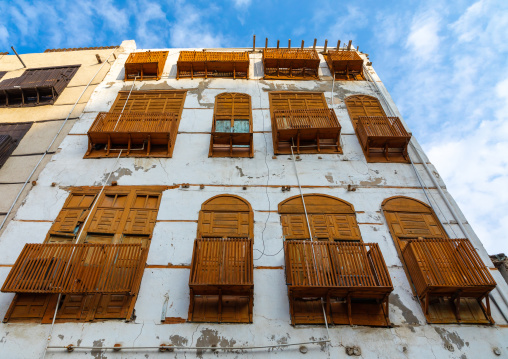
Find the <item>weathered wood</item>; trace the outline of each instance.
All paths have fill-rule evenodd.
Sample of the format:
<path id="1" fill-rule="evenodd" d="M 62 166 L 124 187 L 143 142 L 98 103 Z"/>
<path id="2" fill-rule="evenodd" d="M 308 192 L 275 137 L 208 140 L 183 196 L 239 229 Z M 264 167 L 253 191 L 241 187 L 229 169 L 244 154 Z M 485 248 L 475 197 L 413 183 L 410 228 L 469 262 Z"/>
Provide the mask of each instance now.
<path id="1" fill-rule="evenodd" d="M 223 93 L 216 96 L 214 110 L 214 116 L 209 151 L 209 157 L 253 157 L 253 133 L 251 97 L 249 95 L 241 93 Z M 248 128 L 237 129 L 235 125 L 235 119 L 239 125 L 243 122 L 248 122 Z M 218 128 L 218 121 L 228 123 L 230 127 L 224 128 Z"/>
<path id="2" fill-rule="evenodd" d="M 347 51 L 349 50 L 339 50 L 340 40 L 339 40 L 336 51 L 329 51 L 324 56 L 332 75 L 337 80 L 365 80 L 363 73 L 363 60 L 355 50 Z"/>
<path id="3" fill-rule="evenodd" d="M 134 80 L 142 81 L 144 80 L 151 79 L 160 80 L 162 75 L 167 57 L 169 52 L 167 51 L 148 51 L 144 52 L 134 52 L 130 54 L 125 63 L 125 81 Z"/>
<path id="4" fill-rule="evenodd" d="M 235 52 L 231 51 L 227 52 L 195 51 L 181 51 L 177 63 L 177 79 L 181 78 L 208 77 L 242 78 L 249 79 L 249 67 L 250 61 L 249 56 L 249 52 L 245 51 L 241 52 Z"/>
<path id="5" fill-rule="evenodd" d="M 293 49 L 267 48 L 263 51 L 264 79 L 297 79 L 304 80 L 319 79 L 319 75 L 318 72 L 320 60 L 316 50 L 312 49 Z"/>
<path id="6" fill-rule="evenodd" d="M 286 268 L 286 279 L 290 300 L 290 307 L 298 309 L 298 320 L 291 320 L 296 324 L 315 324 L 324 322 L 323 313 L 312 309 L 301 302 L 303 298 L 307 300 L 325 298 L 339 298 L 347 301 L 347 308 L 336 307 L 332 309 L 331 305 L 326 305 L 325 310 L 334 323 L 336 316 L 345 315 L 348 323 L 355 324 L 357 316 L 352 314 L 352 309 L 356 304 L 353 299 L 371 300 L 369 306 L 382 313 L 388 299 L 388 294 L 394 289 L 385 262 L 377 244 L 371 243 L 342 243 L 290 240 L 285 240 L 284 245 Z M 390 324 L 386 317 L 383 313 L 380 320 L 373 318 L 369 325 L 378 325 L 385 326 Z M 344 324 L 343 320 L 338 319 L 336 324 Z"/>

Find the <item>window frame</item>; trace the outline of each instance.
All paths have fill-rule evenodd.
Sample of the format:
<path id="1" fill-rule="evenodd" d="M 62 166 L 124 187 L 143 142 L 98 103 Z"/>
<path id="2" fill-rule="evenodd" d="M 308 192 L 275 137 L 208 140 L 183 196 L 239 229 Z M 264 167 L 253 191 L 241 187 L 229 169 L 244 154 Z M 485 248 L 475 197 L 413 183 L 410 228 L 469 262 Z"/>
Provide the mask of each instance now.
<path id="1" fill-rule="evenodd" d="M 215 98 L 214 112 L 210 140 L 209 153 L 209 157 L 254 157 L 253 138 L 252 102 L 250 94 L 229 92 L 218 94 Z M 248 132 L 221 132 L 217 131 L 217 121 L 228 121 L 227 117 L 229 117 L 230 125 L 230 129 L 234 130 L 235 117 L 237 121 L 248 121 L 249 128 Z M 237 115 L 238 112 L 235 106 L 235 102 L 242 104 L 246 99 L 248 103 L 247 116 L 241 113 Z M 228 106 L 227 99 L 230 95 L 231 99 L 230 106 Z M 242 146 L 242 147 L 235 150 L 235 146 Z M 224 112 L 229 112 L 229 114 L 224 114 Z M 244 112 L 245 108 L 240 111 Z"/>

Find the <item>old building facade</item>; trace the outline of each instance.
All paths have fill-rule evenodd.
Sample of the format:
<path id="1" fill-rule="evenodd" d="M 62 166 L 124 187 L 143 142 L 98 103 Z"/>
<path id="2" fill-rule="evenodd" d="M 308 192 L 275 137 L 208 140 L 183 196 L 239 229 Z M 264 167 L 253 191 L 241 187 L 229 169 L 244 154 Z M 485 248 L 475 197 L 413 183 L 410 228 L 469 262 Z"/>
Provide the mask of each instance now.
<path id="1" fill-rule="evenodd" d="M 51 151 L 51 158 L 34 174 L 36 181 L 0 236 L 0 314 L 5 321 L 0 325 L 0 351 L 13 358 L 56 357 L 186 357 L 239 356 L 404 358 L 408 357 L 485 358 L 507 356 L 508 286 L 407 126 L 366 55 L 351 47 L 290 49 L 136 49 L 135 41 L 124 41 L 118 49 L 99 50 L 102 59 L 115 52 L 80 100 Z M 51 114 L 66 92 L 52 104 L 30 107 L 0 108 L 0 120 L 24 117 L 65 119 L 72 106 Z M 34 142 L 26 144 L 26 153 L 44 152 L 46 144 L 36 151 Z M 53 53 L 72 56 L 63 65 L 68 65 L 79 52 Z M 99 70 L 97 59 L 81 65 Z M 77 91 L 92 78 L 82 75 Z M 29 174 L 34 166 L 27 162 L 22 165 Z"/>

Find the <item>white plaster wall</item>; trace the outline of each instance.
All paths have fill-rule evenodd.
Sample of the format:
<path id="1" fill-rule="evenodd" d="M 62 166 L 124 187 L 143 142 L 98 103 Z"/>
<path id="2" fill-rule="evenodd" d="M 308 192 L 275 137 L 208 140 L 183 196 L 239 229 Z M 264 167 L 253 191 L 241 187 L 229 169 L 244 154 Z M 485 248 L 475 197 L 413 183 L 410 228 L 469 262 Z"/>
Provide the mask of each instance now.
<path id="1" fill-rule="evenodd" d="M 331 346 L 308 345 L 309 353 L 301 354 L 297 347 L 272 350 L 213 352 L 178 351 L 170 357 L 266 357 L 345 357 L 345 346 L 360 346 L 363 358 L 494 358 L 493 348 L 499 347 L 503 355 L 508 357 L 508 328 L 500 326 L 427 325 L 420 306 L 414 297 L 380 208 L 382 201 L 390 196 L 405 195 L 427 202 L 411 164 L 370 164 L 366 162 L 348 116 L 343 99 L 352 94 L 376 95 L 372 86 L 365 82 L 335 82 L 332 102 L 330 74 L 323 60 L 320 67 L 321 81 L 262 81 L 261 54 L 251 54 L 251 80 L 175 80 L 178 49 L 170 49 L 162 80 L 139 83 L 123 82 L 123 65 L 129 53 L 121 53 L 102 83 L 96 88 L 82 115 L 49 163 L 0 240 L 0 282 L 4 279 L 25 243 L 41 243 L 63 204 L 71 186 L 103 185 L 110 172 L 119 185 L 169 185 L 191 183 L 190 188 L 167 189 L 163 194 L 144 275 L 135 309 L 136 319 L 128 324 L 120 321 L 55 324 L 50 344 L 104 347 L 120 343 L 124 346 L 157 346 L 162 343 L 186 346 L 219 346 L 268 345 L 318 340 L 328 337 L 324 326 L 291 326 L 284 273 L 282 268 L 268 269 L 262 267 L 283 267 L 282 232 L 277 206 L 282 200 L 299 194 L 295 172 L 295 164 L 304 193 L 323 193 L 338 197 L 354 204 L 363 240 L 379 244 L 395 287 L 390 299 L 390 318 L 394 328 L 379 328 L 338 326 L 330 328 Z M 238 325 L 205 323 L 161 324 L 161 316 L 186 318 L 189 304 L 188 278 L 199 210 L 203 201 L 223 193 L 237 194 L 250 202 L 254 211 L 254 323 Z M 120 90 L 136 89 L 188 89 L 174 153 L 172 159 L 82 159 L 87 147 L 86 133 L 99 111 L 108 111 Z M 334 108 L 342 127 L 343 155 L 300 155 L 301 159 L 294 164 L 290 156 L 273 156 L 268 94 L 270 90 L 324 91 L 330 107 Z M 253 159 L 207 158 L 215 95 L 229 91 L 248 93 L 252 98 L 255 155 Z M 51 325 L 0 323 L 0 353 L 7 353 L 7 357 L 31 358 L 41 356 Z M 62 350 L 50 349 L 46 357 L 145 358 L 168 357 L 168 353 L 160 353 L 156 350 L 126 351 L 76 350 L 71 355 Z M 418 158 L 415 167 L 427 186 L 438 216 L 451 236 L 463 236 Z M 471 235 L 471 239 L 485 262 L 491 266 L 487 253 L 451 197 L 447 194 Z M 0 315 L 4 316 L 13 295 L 2 292 L 0 296 Z M 507 296 L 508 288 L 498 271 L 492 271 L 501 291 Z M 493 304 L 493 318 L 500 324 L 507 324 Z M 508 309 L 498 293 L 493 296 L 506 314 Z M 435 168 L 429 164 L 440 184 L 445 187 Z M 282 185 L 292 186 L 289 192 L 281 192 Z M 178 268 L 159 268 L 169 264 L 182 266 Z M 349 184 L 357 187 L 355 192 L 346 190 Z M 384 93 L 391 105 L 395 106 L 388 93 Z M 368 68 L 375 79 L 379 81 L 373 69 Z M 413 137 L 416 148 L 422 150 Z M 412 158 L 417 158 L 411 149 Z"/>

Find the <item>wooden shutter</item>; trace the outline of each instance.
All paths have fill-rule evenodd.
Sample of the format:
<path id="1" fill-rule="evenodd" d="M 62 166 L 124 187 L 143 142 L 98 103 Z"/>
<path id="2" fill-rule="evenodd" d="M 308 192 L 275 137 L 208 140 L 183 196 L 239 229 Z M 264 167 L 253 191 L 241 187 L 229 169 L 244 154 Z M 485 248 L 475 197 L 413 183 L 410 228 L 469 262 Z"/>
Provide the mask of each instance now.
<path id="1" fill-rule="evenodd" d="M 238 93 L 224 93 L 216 96 L 216 101 L 214 109 L 214 117 L 216 120 L 235 119 L 251 119 L 251 98 L 248 94 Z"/>
<path id="2" fill-rule="evenodd" d="M 407 236 L 415 238 L 420 237 L 446 237 L 446 235 L 432 214 L 422 213 L 389 213 L 388 217 L 392 220 L 391 225 L 394 231 L 397 236 Z"/>
<path id="3" fill-rule="evenodd" d="M 328 108 L 324 94 L 317 92 L 270 92 L 269 96 L 270 104 L 270 109 L 272 112 L 278 110 L 296 110 L 317 109 Z"/>
<path id="4" fill-rule="evenodd" d="M 25 293 L 21 294 L 16 294 L 16 295 L 6 316 L 5 320 L 18 319 L 42 319 L 50 302 L 52 298 L 52 295 L 46 294 L 30 294 Z"/>
<path id="5" fill-rule="evenodd" d="M 309 239 L 309 236 L 307 222 L 304 214 L 281 214 L 281 221 L 283 230 L 283 234 L 286 239 Z"/>
<path id="6" fill-rule="evenodd" d="M 88 229 L 88 232 L 113 234 L 117 232 L 119 228 L 128 198 L 128 194 L 117 194 L 107 193 L 101 199 L 97 209 L 93 216 L 91 223 Z"/>
<path id="7" fill-rule="evenodd" d="M 241 212 L 206 212 L 202 211 L 200 220 L 201 226 L 201 235 L 204 237 L 249 237 L 249 213 Z"/>
<path id="8" fill-rule="evenodd" d="M 131 235 L 144 235 L 151 236 L 155 225 L 160 201 L 160 194 L 146 194 L 136 194 L 132 205 L 129 211 L 126 223 L 124 227 L 123 233 Z"/>
<path id="9" fill-rule="evenodd" d="M 351 96 L 345 99 L 345 101 L 349 115 L 355 127 L 359 117 L 364 116 L 376 116 L 387 117 L 378 99 L 372 96 L 360 95 L 356 96 Z"/>
<path id="10" fill-rule="evenodd" d="M 83 193 L 77 192 L 70 194 L 58 216 L 52 226 L 49 232 L 49 235 L 62 236 L 69 236 L 72 238 L 77 234 L 79 227 L 84 221 L 96 197 L 96 192 L 92 193 Z M 53 238 L 49 237 L 49 242 L 54 241 L 59 242 L 58 238 Z"/>
<path id="11" fill-rule="evenodd" d="M 132 295 L 120 294 L 104 294 L 101 295 L 95 311 L 95 319 L 119 319 L 126 318 L 129 307 L 132 299 Z"/>
<path id="12" fill-rule="evenodd" d="M 132 91 L 129 97 L 129 91 L 120 91 L 115 102 L 110 111 L 114 112 L 116 111 L 120 112 L 124 108 L 125 102 L 128 98 L 124 111 L 147 112 L 173 112 L 180 119 L 183 108 L 186 95 L 186 90 L 161 90 L 157 91 Z"/>
<path id="13" fill-rule="evenodd" d="M 354 215 L 346 214 L 343 215 L 339 214 L 313 214 L 309 216 L 311 224 L 311 228 L 313 232 L 313 237 L 320 239 L 337 240 L 361 240 L 359 229 Z"/>
<path id="14" fill-rule="evenodd" d="M 64 297 L 57 313 L 57 319 L 66 319 L 85 320 L 91 308 L 90 307 L 93 303 L 94 295 L 78 294 L 68 294 L 64 296 Z"/>

